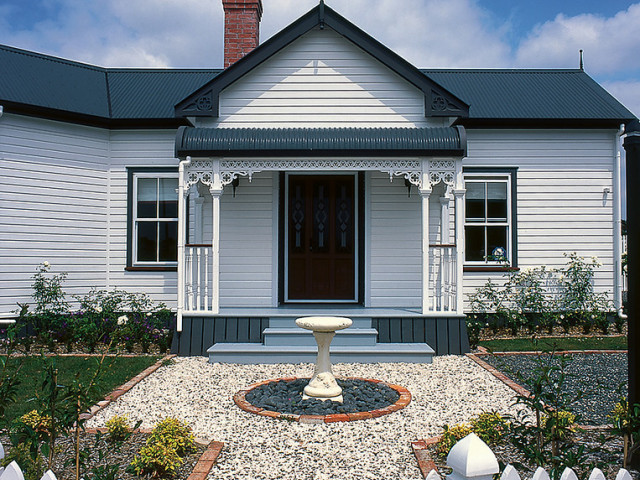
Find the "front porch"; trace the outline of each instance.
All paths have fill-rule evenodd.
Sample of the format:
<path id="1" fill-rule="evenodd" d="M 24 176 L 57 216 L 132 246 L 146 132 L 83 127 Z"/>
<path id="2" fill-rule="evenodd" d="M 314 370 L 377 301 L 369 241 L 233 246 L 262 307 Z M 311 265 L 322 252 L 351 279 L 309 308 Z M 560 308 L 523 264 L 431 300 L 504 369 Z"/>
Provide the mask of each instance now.
<path id="1" fill-rule="evenodd" d="M 315 138 L 312 130 L 301 140 L 296 129 L 286 130 L 271 138 L 275 144 L 295 141 L 316 142 L 300 160 L 300 148 L 267 150 L 273 143 L 262 145 L 259 159 L 250 155 L 244 143 L 229 145 L 229 140 L 239 138 L 243 142 L 256 133 L 231 129 L 194 129 L 178 133 L 177 152 L 186 154 L 180 164 L 178 246 L 178 337 L 174 350 L 183 354 L 202 354 L 211 346 L 219 353 L 226 349 L 221 345 L 233 343 L 240 357 L 228 356 L 226 361 L 240 361 L 266 353 L 255 344 L 296 350 L 278 359 L 285 361 L 304 361 L 307 338 L 292 329 L 296 317 L 328 312 L 357 319 L 358 325 L 342 334 L 351 350 L 345 361 L 364 361 L 388 350 L 387 361 L 404 361 L 413 354 L 423 359 L 435 353 L 459 353 L 467 349 L 462 310 L 463 207 L 464 197 L 462 170 L 464 130 L 456 128 L 432 129 L 386 129 L 386 148 L 364 142 L 351 156 L 336 156 L 345 153 L 340 139 L 317 145 L 327 134 Z M 340 133 L 350 138 L 364 129 Z M 338 358 L 342 340 L 335 339 Z M 361 357 L 356 354 L 359 347 L 366 348 Z M 409 146 L 401 143 L 411 134 Z"/>

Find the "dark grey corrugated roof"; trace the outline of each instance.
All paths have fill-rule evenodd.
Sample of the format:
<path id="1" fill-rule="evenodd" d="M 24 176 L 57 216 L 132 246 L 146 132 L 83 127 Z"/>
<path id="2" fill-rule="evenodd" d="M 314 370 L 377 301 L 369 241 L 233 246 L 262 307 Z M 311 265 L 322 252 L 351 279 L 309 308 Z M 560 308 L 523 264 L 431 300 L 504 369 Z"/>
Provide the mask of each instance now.
<path id="1" fill-rule="evenodd" d="M 45 55 L 0 45 L 0 102 L 8 106 L 27 107 L 31 113 L 35 108 L 47 112 L 55 111 L 82 117 L 91 117 L 104 122 L 123 120 L 170 120 L 177 124 L 185 122 L 175 119 L 174 105 L 183 98 L 215 77 L 222 70 L 182 69 L 110 69 L 92 66 Z"/>
<path id="2" fill-rule="evenodd" d="M 18 111 L 45 116 L 68 118 L 73 121 L 87 121 L 106 126 L 152 124 L 178 125 L 185 124 L 184 119 L 175 119 L 174 105 L 216 77 L 222 70 L 152 69 L 106 69 L 0 45 L 0 102 L 7 111 Z M 590 121 L 615 123 L 630 121 L 636 117 L 585 73 L 579 70 L 422 70 L 427 76 L 470 106 L 469 117 L 462 122 L 469 125 L 487 120 L 517 120 Z"/>
<path id="3" fill-rule="evenodd" d="M 540 70 L 511 69 L 507 70 L 422 70 L 427 76 L 470 104 L 470 118 L 483 119 L 548 119 L 597 120 L 607 119 L 616 120 L 631 119 L 636 117 L 582 70 Z"/>
<path id="4" fill-rule="evenodd" d="M 252 155 L 271 156 L 296 155 L 315 156 L 330 152 L 332 155 L 387 156 L 391 153 L 395 155 L 463 155 L 466 150 L 466 136 L 462 127 L 430 128 L 241 128 L 206 128 L 180 127 L 176 137 L 176 156 L 229 155 L 237 156 Z"/>

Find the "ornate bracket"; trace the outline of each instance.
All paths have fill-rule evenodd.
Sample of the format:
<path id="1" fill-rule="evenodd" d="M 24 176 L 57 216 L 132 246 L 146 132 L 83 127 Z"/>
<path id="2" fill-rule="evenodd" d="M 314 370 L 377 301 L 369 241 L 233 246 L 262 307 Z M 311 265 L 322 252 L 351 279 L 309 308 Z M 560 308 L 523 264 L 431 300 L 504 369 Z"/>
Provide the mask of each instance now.
<path id="1" fill-rule="evenodd" d="M 419 170 L 409 171 L 397 171 L 389 170 L 388 172 L 390 177 L 390 181 L 393 181 L 393 177 L 403 177 L 413 185 L 419 188 L 422 188 L 422 174 Z"/>
<path id="2" fill-rule="evenodd" d="M 211 187 L 213 180 L 213 173 L 211 161 L 201 160 L 192 160 L 192 163 L 187 168 L 184 188 L 186 193 L 191 186 L 198 184 L 199 182 L 206 186 Z"/>
<path id="3" fill-rule="evenodd" d="M 456 166 L 454 160 L 429 160 L 429 182 L 432 187 L 441 182 L 445 184 L 449 189 L 454 187 L 455 183 L 455 171 Z"/>
<path id="4" fill-rule="evenodd" d="M 252 170 L 246 171 L 223 171 L 220 173 L 223 186 L 231 184 L 234 180 L 240 176 L 248 177 L 250 183 L 252 181 L 252 177 L 254 173 L 258 173 L 260 171 Z"/>

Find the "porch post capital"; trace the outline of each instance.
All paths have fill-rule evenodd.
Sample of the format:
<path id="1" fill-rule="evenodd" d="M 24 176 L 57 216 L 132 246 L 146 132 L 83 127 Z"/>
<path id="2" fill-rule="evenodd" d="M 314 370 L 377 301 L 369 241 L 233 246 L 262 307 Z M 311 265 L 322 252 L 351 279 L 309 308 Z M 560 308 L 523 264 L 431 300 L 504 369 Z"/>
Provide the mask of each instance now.
<path id="1" fill-rule="evenodd" d="M 453 192 L 454 196 L 459 197 L 461 197 L 465 195 L 466 191 L 467 190 L 463 188 L 461 189 L 454 189 Z"/>

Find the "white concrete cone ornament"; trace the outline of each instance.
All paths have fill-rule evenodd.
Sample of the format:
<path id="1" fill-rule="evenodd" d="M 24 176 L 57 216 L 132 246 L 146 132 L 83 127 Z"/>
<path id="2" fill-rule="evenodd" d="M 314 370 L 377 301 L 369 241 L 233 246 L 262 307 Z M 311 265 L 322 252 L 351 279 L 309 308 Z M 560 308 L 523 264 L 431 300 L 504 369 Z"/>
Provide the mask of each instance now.
<path id="1" fill-rule="evenodd" d="M 329 348 L 336 331 L 347 328 L 352 325 L 352 320 L 344 317 L 319 317 L 301 317 L 296 320 L 296 325 L 302 328 L 313 331 L 318 347 L 317 359 L 313 376 L 308 384 L 304 389 L 303 399 L 315 398 L 322 401 L 328 400 L 343 403 L 342 389 L 337 383 L 332 371 L 330 357 L 330 352 Z"/>

